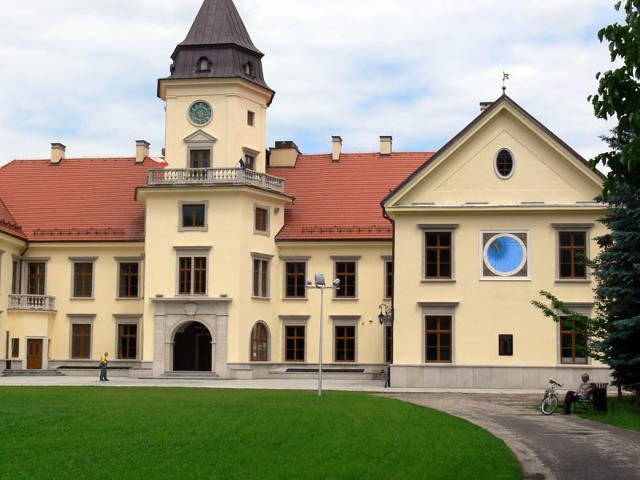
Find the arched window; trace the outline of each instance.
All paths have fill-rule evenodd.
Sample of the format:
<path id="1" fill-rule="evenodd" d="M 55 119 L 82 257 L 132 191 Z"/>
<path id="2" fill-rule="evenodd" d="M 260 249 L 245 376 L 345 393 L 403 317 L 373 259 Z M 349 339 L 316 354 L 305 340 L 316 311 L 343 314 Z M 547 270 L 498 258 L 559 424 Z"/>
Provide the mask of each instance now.
<path id="1" fill-rule="evenodd" d="M 253 62 L 248 62 L 243 65 L 244 70 L 244 73 L 247 75 L 252 77 L 255 76 L 254 73 L 254 67 L 252 63 Z"/>
<path id="2" fill-rule="evenodd" d="M 251 361 L 268 361 L 268 332 L 265 324 L 261 322 L 257 322 L 254 326 L 251 333 Z"/>
<path id="3" fill-rule="evenodd" d="M 511 152 L 505 149 L 501 149 L 497 154 L 494 161 L 494 168 L 496 173 L 500 178 L 505 179 L 509 178 L 513 175 L 515 166 L 514 158 Z"/>
<path id="4" fill-rule="evenodd" d="M 197 71 L 199 72 L 203 72 L 210 71 L 210 62 L 208 58 L 206 57 L 201 57 L 198 61 L 197 67 Z"/>

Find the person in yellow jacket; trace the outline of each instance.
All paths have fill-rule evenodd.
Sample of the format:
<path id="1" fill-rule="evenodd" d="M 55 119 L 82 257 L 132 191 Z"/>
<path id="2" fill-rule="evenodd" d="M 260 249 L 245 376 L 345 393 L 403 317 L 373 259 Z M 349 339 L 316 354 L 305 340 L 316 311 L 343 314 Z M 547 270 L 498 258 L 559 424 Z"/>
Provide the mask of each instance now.
<path id="1" fill-rule="evenodd" d="M 100 363 L 100 381 L 108 381 L 107 376 L 108 352 L 106 352 L 101 356 Z"/>

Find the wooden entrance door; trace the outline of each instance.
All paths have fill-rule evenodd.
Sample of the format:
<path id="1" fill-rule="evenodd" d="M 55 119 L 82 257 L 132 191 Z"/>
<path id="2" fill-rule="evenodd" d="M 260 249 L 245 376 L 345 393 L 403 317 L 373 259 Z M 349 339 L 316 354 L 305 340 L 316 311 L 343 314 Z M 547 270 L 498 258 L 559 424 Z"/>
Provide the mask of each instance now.
<path id="1" fill-rule="evenodd" d="M 42 363 L 43 339 L 27 339 L 27 369 L 42 369 Z"/>

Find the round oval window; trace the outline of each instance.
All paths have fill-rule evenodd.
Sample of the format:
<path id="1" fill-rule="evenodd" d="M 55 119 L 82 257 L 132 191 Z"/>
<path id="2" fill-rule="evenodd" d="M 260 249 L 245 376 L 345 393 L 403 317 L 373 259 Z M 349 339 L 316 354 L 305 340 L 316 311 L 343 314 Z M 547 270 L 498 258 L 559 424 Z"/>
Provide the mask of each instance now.
<path id="1" fill-rule="evenodd" d="M 504 149 L 499 151 L 496 157 L 495 162 L 495 169 L 497 174 L 502 178 L 509 178 L 513 174 L 514 168 L 514 160 L 512 154 L 507 150 Z"/>

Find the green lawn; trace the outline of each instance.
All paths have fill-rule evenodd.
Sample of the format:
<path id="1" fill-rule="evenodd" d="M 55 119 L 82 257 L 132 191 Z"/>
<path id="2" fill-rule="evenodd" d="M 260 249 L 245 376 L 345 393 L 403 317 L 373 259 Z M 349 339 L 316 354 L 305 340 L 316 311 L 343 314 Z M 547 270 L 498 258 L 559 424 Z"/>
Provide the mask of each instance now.
<path id="1" fill-rule="evenodd" d="M 607 413 L 594 412 L 592 411 L 583 416 L 599 422 L 636 431 L 640 431 L 640 405 L 631 403 L 631 397 L 628 396 L 621 398 L 608 397 Z"/>
<path id="2" fill-rule="evenodd" d="M 165 388 L 117 388 L 97 386 L 93 387 L 0 387 L 0 478 L 93 479 L 167 478 L 194 479 L 522 479 L 521 469 L 515 457 L 503 442 L 481 428 L 443 413 L 392 399 L 351 392 L 326 392 L 319 398 L 314 392 Z"/>

